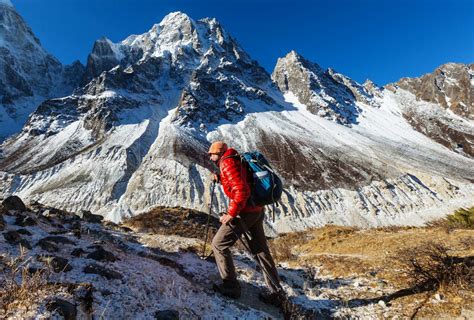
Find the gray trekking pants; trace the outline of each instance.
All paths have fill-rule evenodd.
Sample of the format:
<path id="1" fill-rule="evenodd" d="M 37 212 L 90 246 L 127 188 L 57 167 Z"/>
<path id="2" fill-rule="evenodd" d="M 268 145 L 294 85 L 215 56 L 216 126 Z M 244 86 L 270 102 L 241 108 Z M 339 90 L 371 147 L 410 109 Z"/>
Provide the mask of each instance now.
<path id="1" fill-rule="evenodd" d="M 267 286 L 274 292 L 281 290 L 280 281 L 275 264 L 269 250 L 263 227 L 264 211 L 259 213 L 251 212 L 246 213 L 242 212 L 230 222 L 231 226 L 222 224 L 213 239 L 211 244 L 221 278 L 226 281 L 237 282 L 237 277 L 231 253 L 230 248 L 240 237 L 244 240 L 253 253 L 259 260 L 261 266 L 267 272 L 262 272 Z M 244 223 L 251 237 L 250 244 L 242 234 L 245 231 L 240 220 Z M 266 273 L 268 273 L 276 283 L 276 285 L 269 280 Z"/>

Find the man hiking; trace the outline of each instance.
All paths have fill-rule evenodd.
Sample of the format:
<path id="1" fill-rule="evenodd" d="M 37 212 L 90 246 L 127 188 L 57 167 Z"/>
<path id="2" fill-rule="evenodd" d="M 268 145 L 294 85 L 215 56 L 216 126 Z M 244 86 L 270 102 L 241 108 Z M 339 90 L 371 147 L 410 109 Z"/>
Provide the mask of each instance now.
<path id="1" fill-rule="evenodd" d="M 244 237 L 249 248 L 257 259 L 262 269 L 265 281 L 271 291 L 260 293 L 259 298 L 264 302 L 280 306 L 282 289 L 275 264 L 269 250 L 263 228 L 264 214 L 264 207 L 253 205 L 250 199 L 251 191 L 249 183 L 253 178 L 241 161 L 236 149 L 230 148 L 222 141 L 213 142 L 208 152 L 210 159 L 219 167 L 220 173 L 213 176 L 214 181 L 220 182 L 226 195 L 230 198 L 230 202 L 227 212 L 220 217 L 221 225 L 212 241 L 212 248 L 223 283 L 214 286 L 214 290 L 226 296 L 236 299 L 241 296 L 241 288 L 238 281 L 230 249 L 245 231 L 250 237 Z"/>

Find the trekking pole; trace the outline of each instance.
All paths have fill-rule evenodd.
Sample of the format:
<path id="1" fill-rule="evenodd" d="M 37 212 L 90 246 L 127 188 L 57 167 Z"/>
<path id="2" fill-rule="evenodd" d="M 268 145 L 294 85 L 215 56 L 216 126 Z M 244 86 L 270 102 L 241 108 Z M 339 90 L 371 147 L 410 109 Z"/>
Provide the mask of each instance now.
<path id="1" fill-rule="evenodd" d="M 205 232 L 205 241 L 203 247 L 202 257 L 200 258 L 204 259 L 206 258 L 205 254 L 208 238 L 209 228 L 210 222 L 210 218 L 212 211 L 212 207 L 214 195 L 214 191 L 216 183 L 216 181 L 213 181 L 212 184 L 210 196 L 211 197 L 209 207 L 207 222 Z"/>
<path id="2" fill-rule="evenodd" d="M 249 246 L 244 242 L 235 230 L 230 223 L 226 224 L 229 226 L 234 234 L 240 241 L 244 247 L 251 255 L 256 263 L 259 267 L 262 272 L 268 279 L 273 285 L 276 288 L 278 288 L 278 294 L 283 294 L 286 298 L 286 294 L 277 280 L 273 278 L 273 276 L 269 274 L 267 270 L 263 268 L 261 263 L 260 260 L 256 254 L 257 253 L 253 253 Z M 251 239 L 248 233 L 247 234 L 248 230 L 243 220 L 239 219 L 240 222 L 244 232 L 242 233 L 246 239 L 246 241 L 250 244 Z"/>

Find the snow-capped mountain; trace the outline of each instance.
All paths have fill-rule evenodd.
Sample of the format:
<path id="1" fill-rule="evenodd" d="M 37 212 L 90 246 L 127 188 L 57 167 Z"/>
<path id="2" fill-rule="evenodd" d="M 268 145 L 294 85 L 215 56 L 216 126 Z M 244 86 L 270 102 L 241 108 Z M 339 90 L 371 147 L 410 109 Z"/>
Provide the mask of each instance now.
<path id="1" fill-rule="evenodd" d="M 474 171 L 474 160 L 454 152 L 414 129 L 404 117 L 406 108 L 422 108 L 429 103 L 417 100 L 415 95 L 403 89 L 394 92 L 378 87 L 369 81 L 362 85 L 332 70 L 324 70 L 293 52 L 279 60 L 272 77 L 251 58 L 215 19 L 193 20 L 183 13 L 170 14 L 144 34 L 131 36 L 117 44 L 104 38 L 97 41 L 89 57 L 83 81 L 88 82 L 71 95 L 44 101 L 31 116 L 19 135 L 2 144 L 3 153 L 0 191 L 1 195 L 18 194 L 23 198 L 71 210 L 88 209 L 114 221 L 146 211 L 158 205 L 177 206 L 206 210 L 209 200 L 211 167 L 206 152 L 211 141 L 223 139 L 240 151 L 261 150 L 284 179 L 286 190 L 275 222 L 268 225 L 278 231 L 287 231 L 328 223 L 363 225 L 419 224 L 464 205 L 472 205 Z M 225 209 L 225 196 L 218 190 L 216 211 Z"/>
<path id="2" fill-rule="evenodd" d="M 0 141 L 20 130 L 29 116 L 44 99 L 70 94 L 82 77 L 83 67 L 78 61 L 68 66 L 64 66 L 44 49 L 39 41 L 30 28 L 16 11 L 9 0 L 1 0 L 0 5 L 0 70 L 3 70 L 0 74 Z"/>
<path id="3" fill-rule="evenodd" d="M 278 59 L 275 69 L 272 76 L 282 92 L 292 92 L 298 99 L 298 101 L 306 105 L 309 111 L 314 114 L 319 115 L 329 120 L 335 120 L 337 123 L 349 125 L 353 123 L 357 123 L 357 118 L 361 110 L 355 102 L 362 102 L 374 106 L 378 106 L 376 99 L 374 99 L 374 93 L 380 95 L 378 91 L 370 87 L 370 82 L 367 82 L 367 88 L 358 84 L 349 78 L 330 69 L 325 71 L 320 66 L 305 59 L 299 55 L 295 51 L 291 51 L 286 57 Z"/>
<path id="4" fill-rule="evenodd" d="M 467 65 L 465 64 L 447 63 L 437 68 L 433 73 L 425 75 L 419 78 L 403 78 L 395 84 L 404 89 L 414 93 L 417 98 L 430 102 L 438 104 L 446 109 L 449 109 L 459 116 L 472 120 L 474 119 L 474 64 Z"/>
<path id="5" fill-rule="evenodd" d="M 425 75 L 419 78 L 404 78 L 396 83 L 387 86 L 388 89 L 396 92 L 400 88 L 415 94 L 417 100 L 429 102 L 420 107 L 414 108 L 405 108 L 404 116 L 416 130 L 420 131 L 439 143 L 456 152 L 469 157 L 474 157 L 474 130 L 473 126 L 474 114 L 474 64 L 467 65 L 463 64 L 448 63 L 437 68 L 433 73 Z"/>

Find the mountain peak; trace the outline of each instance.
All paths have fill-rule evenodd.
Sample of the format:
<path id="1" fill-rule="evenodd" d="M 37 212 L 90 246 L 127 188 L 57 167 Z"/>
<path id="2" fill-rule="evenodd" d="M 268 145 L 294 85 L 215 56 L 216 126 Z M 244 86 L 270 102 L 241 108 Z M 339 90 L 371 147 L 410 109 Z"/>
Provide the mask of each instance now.
<path id="1" fill-rule="evenodd" d="M 162 30 L 169 29 L 179 29 L 193 27 L 195 24 L 194 20 L 190 18 L 187 14 L 177 11 L 179 12 L 172 12 L 168 14 L 162 19 L 160 23 L 154 25 L 147 33 L 154 36 L 160 36 L 158 35 L 164 31 Z"/>
<path id="2" fill-rule="evenodd" d="M 458 63 L 446 63 L 435 69 L 432 73 L 424 74 L 423 76 L 414 78 L 403 78 L 393 84 L 401 88 L 414 94 L 418 99 L 441 105 L 443 108 L 448 109 L 460 116 L 470 120 L 474 119 L 474 96 L 472 89 L 474 85 L 474 65 Z"/>
<path id="3" fill-rule="evenodd" d="M 167 23 L 186 22 L 193 22 L 193 20 L 186 14 L 182 12 L 178 11 L 176 12 L 172 12 L 166 15 L 159 24 L 160 25 L 169 24 Z"/>
<path id="4" fill-rule="evenodd" d="M 277 65 L 280 63 L 287 65 L 289 65 L 298 64 L 306 69 L 310 69 L 317 70 L 317 73 L 321 73 L 325 71 L 316 63 L 310 61 L 304 58 L 304 57 L 294 50 L 291 50 L 285 57 L 281 58 L 278 59 Z"/>
<path id="5" fill-rule="evenodd" d="M 300 59 L 303 57 L 294 50 L 291 50 L 286 56 L 287 58 L 291 58 Z"/>

